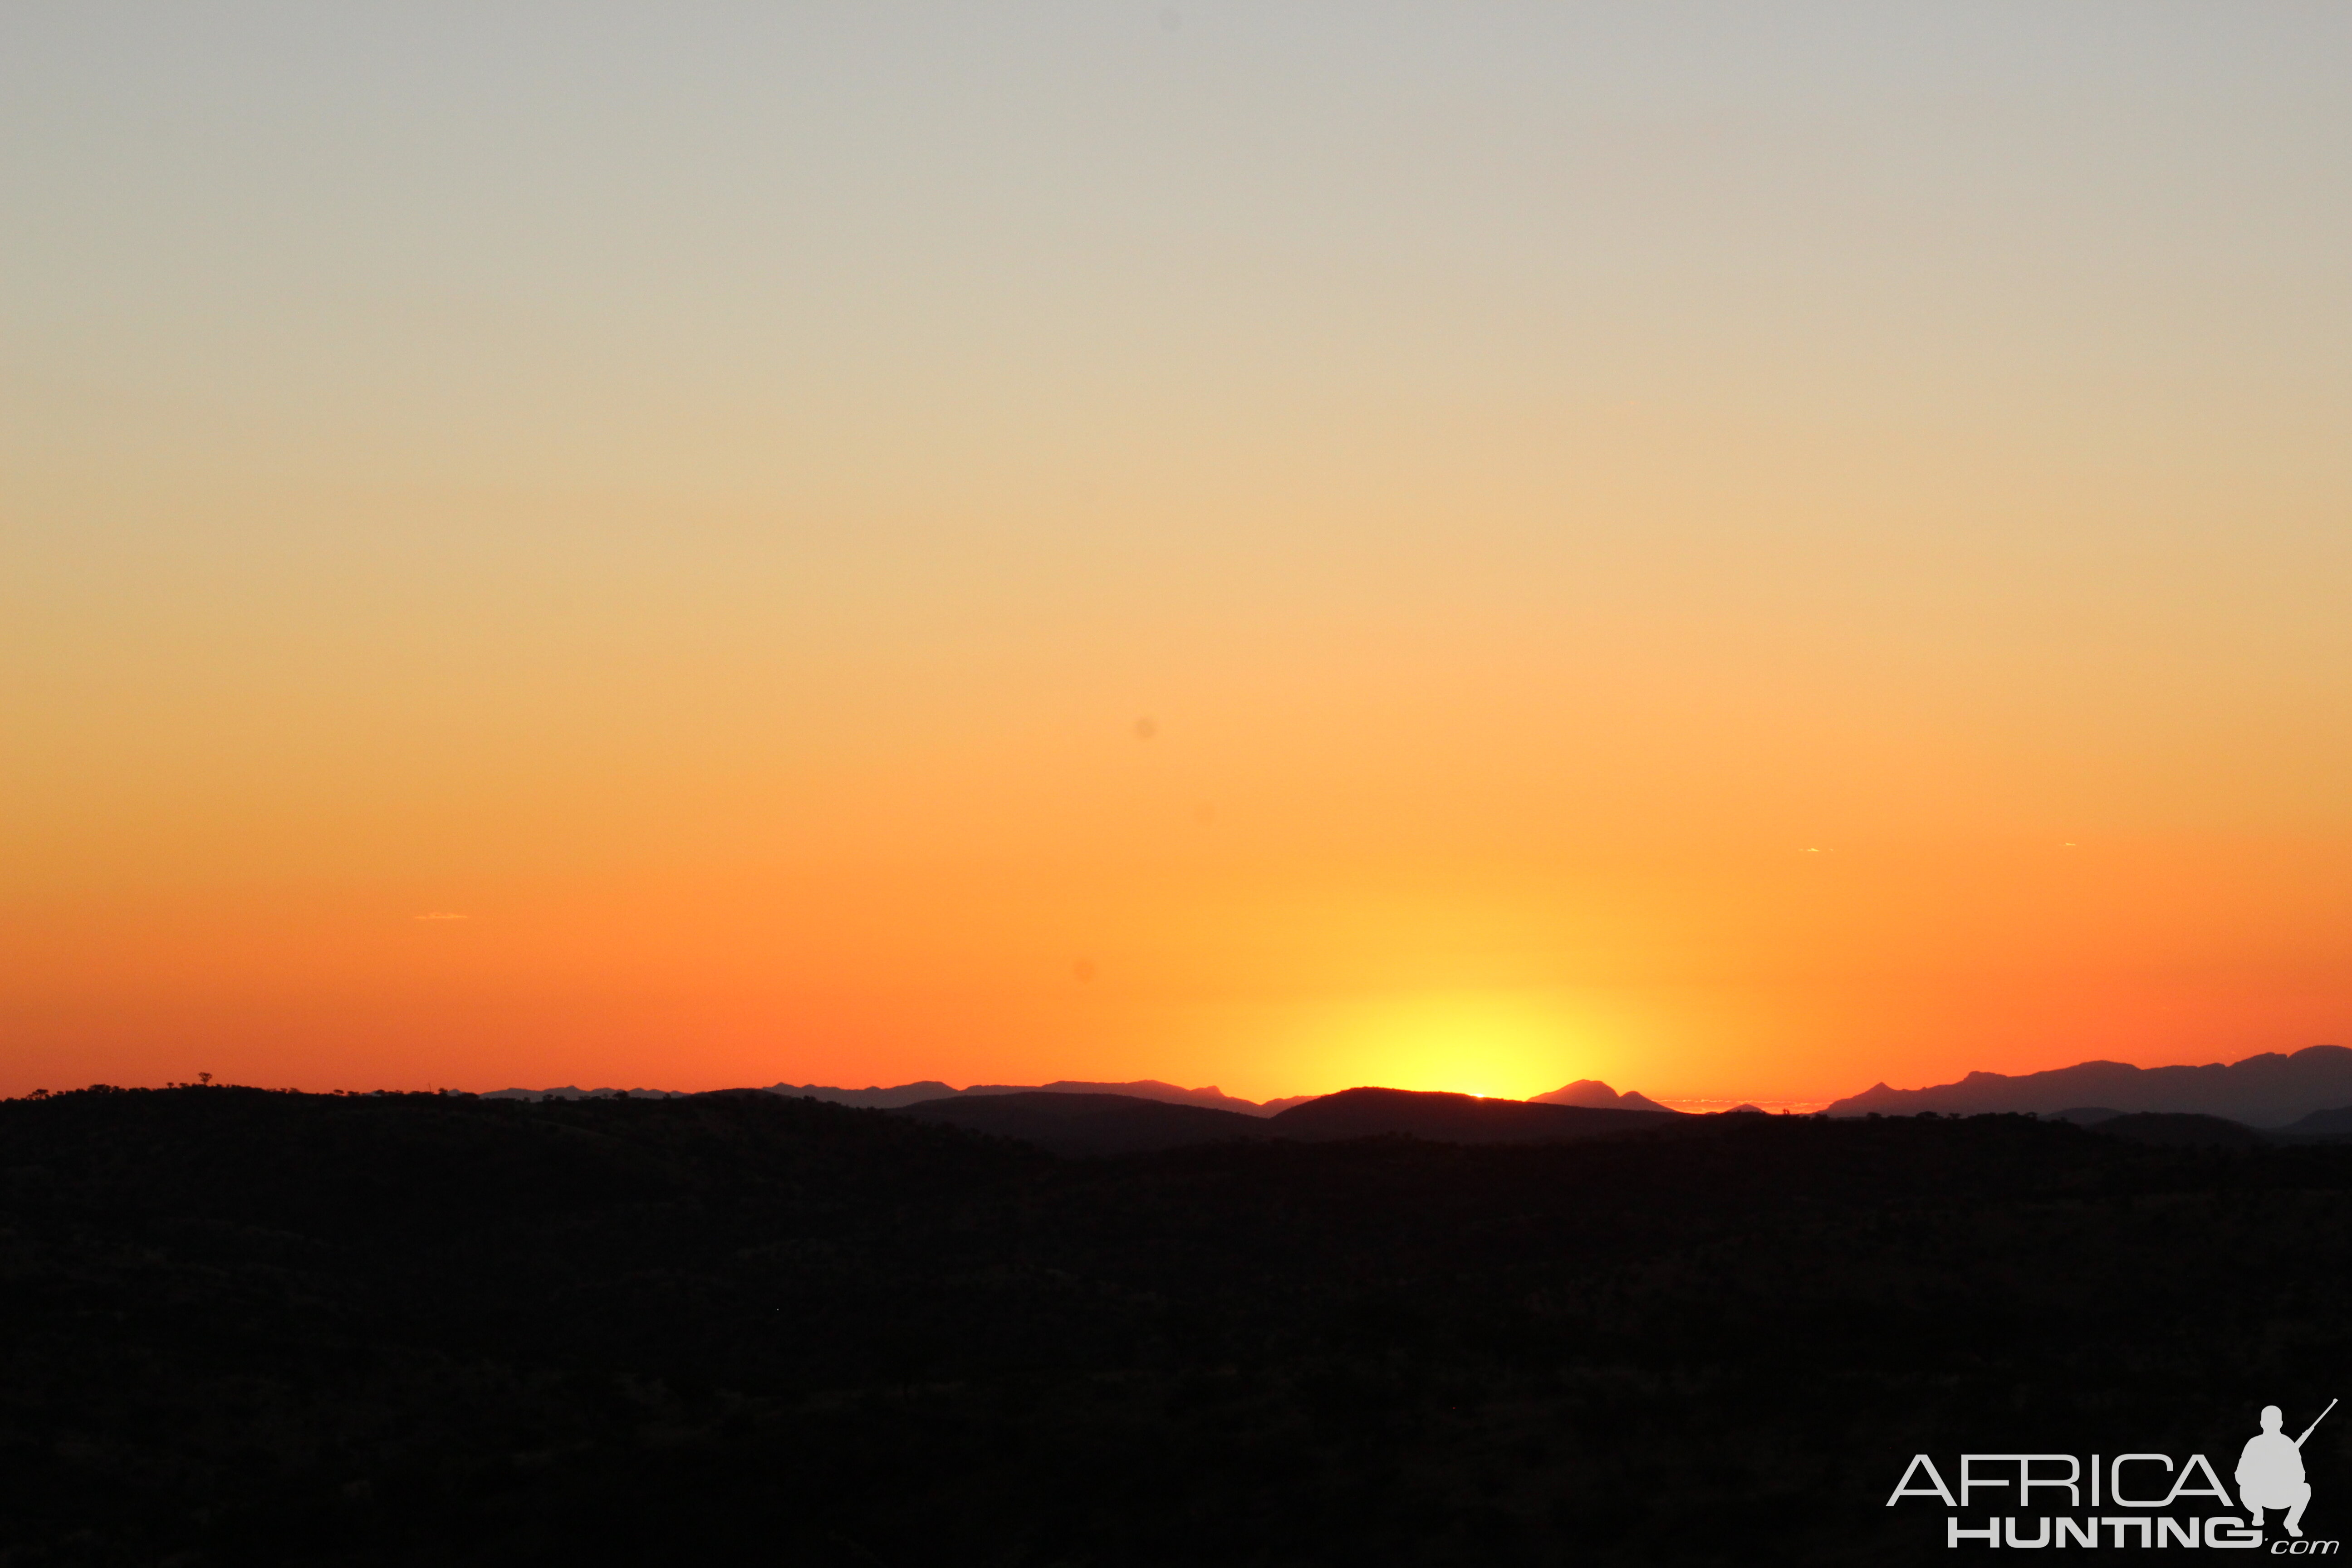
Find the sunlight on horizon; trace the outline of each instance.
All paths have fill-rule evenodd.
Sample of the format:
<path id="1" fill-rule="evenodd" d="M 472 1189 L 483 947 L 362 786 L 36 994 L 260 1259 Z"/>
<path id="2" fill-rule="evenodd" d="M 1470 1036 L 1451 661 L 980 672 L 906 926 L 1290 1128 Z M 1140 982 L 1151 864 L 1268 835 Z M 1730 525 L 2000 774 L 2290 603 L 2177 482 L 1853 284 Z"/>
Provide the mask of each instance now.
<path id="1" fill-rule="evenodd" d="M 2352 1037 L 2352 644 L 2347 449 L 2352 13 L 2331 7 L 1380 6 L 225 6 L 0 8 L 0 176 L 10 195 L 0 300 L 0 1090 L 219 1078 L 313 1088 L 1181 1079 L 1268 1099 L 1367 1084 L 1520 1097 L 1587 1077 L 1648 1095 L 1831 1097 L 2102 1058 L 2196 1063 Z"/>
<path id="2" fill-rule="evenodd" d="M 1422 994 L 1403 998 L 1371 998 L 1349 1005 L 1324 1025 L 1310 1055 L 1332 1089 L 1366 1086 L 1471 1094 L 1480 1098 L 1523 1100 L 1598 1074 L 1586 1064 L 1593 1054 L 1571 1015 L 1556 999 L 1536 993 L 1468 990 Z"/>

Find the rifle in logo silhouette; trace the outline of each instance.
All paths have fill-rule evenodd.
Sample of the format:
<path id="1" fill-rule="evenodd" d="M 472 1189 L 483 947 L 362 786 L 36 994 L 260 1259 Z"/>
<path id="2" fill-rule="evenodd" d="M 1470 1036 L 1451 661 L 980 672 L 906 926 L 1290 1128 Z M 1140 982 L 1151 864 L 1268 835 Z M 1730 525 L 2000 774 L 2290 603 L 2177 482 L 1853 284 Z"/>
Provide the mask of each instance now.
<path id="1" fill-rule="evenodd" d="M 2301 1447 L 2338 1402 L 2334 1399 L 2303 1434 L 2290 1442 L 2282 1432 L 2282 1413 L 2276 1405 L 2264 1406 L 2261 1413 L 2262 1431 L 2246 1444 L 2236 1470 L 2242 1502 L 2251 1515 L 2251 1526 L 2261 1529 L 2263 1510 L 2273 1509 L 2285 1510 L 2284 1525 L 2289 1536 L 2301 1538 L 2300 1520 L 2312 1496 L 2300 1454 Z"/>

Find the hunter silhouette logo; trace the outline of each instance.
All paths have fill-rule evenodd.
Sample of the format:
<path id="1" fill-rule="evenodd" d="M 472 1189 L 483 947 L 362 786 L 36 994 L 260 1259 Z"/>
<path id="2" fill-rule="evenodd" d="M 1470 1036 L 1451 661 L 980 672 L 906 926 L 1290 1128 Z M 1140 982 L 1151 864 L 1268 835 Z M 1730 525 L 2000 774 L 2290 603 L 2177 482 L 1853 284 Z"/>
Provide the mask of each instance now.
<path id="1" fill-rule="evenodd" d="M 2101 1546 L 2257 1550 L 2264 1546 L 2265 1512 L 2280 1513 L 2284 1535 L 2267 1543 L 2270 1555 L 2334 1555 L 2341 1549 L 2336 1540 L 2305 1540 L 2301 1521 L 2313 1496 L 2304 1460 L 2304 1446 L 2338 1402 L 2332 1399 L 2299 1436 L 2287 1436 L 2280 1406 L 2263 1406 L 2257 1433 L 2244 1443 L 2234 1471 L 2235 1500 L 2204 1454 L 2193 1454 L 2178 1465 L 2169 1455 L 2149 1452 L 2079 1456 L 2059 1453 L 1972 1453 L 1959 1455 L 1955 1488 L 1927 1454 L 1914 1455 L 1885 1506 L 1909 1499 L 1936 1499 L 1947 1508 L 1946 1544 L 1952 1548 L 1980 1542 L 1988 1547 Z M 1987 1490 L 2016 1510 L 1973 1524 L 1967 1516 Z M 2235 1507 L 2245 1514 L 2205 1511 Z"/>
<path id="2" fill-rule="evenodd" d="M 2337 1402 L 2332 1398 L 2329 1405 L 2303 1434 L 2290 1441 L 2282 1431 L 2283 1413 L 2278 1405 L 2265 1405 L 2260 1414 L 2262 1431 L 2246 1442 L 2235 1472 L 2242 1504 L 2249 1510 L 2251 1527 L 2260 1529 L 2265 1509 L 2286 1509 L 2284 1526 L 2290 1537 L 2302 1538 L 2300 1521 L 2312 1495 L 2302 1459 L 2302 1446 Z"/>

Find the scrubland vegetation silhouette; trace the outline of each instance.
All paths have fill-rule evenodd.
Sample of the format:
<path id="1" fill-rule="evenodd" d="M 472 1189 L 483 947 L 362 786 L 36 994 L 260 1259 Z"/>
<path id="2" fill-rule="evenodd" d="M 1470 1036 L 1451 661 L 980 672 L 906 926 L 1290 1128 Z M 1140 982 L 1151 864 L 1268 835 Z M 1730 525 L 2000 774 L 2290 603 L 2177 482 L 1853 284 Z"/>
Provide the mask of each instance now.
<path id="1" fill-rule="evenodd" d="M 2163 1146 L 2031 1119 L 1685 1118 L 1570 1142 L 1472 1144 L 1401 1138 L 1234 1141 L 1116 1158 L 1070 1159 L 962 1128 L 765 1094 L 533 1104 L 428 1096 L 328 1097 L 197 1088 L 78 1093 L 0 1104 L 0 1558 L 26 1564 L 722 1563 L 903 1564 L 1866 1563 L 1945 1560 L 1940 1512 L 1883 1505 L 1916 1451 L 2234 1451 L 2261 1390 L 2342 1386 L 2351 1343 L 2352 1148 Z M 2322 1426 L 2300 1455 L 2315 1478 L 2342 1472 L 2340 1434 Z M 2333 1535 L 2323 1483 L 2305 1532 Z"/>

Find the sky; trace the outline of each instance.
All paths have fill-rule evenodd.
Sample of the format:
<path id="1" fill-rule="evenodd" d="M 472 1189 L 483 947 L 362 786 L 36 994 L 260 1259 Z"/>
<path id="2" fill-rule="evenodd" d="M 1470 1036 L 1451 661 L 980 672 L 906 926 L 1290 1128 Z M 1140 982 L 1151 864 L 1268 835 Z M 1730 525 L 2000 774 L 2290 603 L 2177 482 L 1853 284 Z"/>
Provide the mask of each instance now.
<path id="1" fill-rule="evenodd" d="M 2220 1061 L 2352 1037 L 2352 10 L 2285 4 L 447 5 L 23 4 L 0 7 L 0 1092 L 214 1078 L 300 1089 L 1167 1079 L 1260 1100 L 1368 1083 L 1523 1096 L 1589 1077 L 1663 1098 L 1789 1102 L 2085 1060 Z"/>

